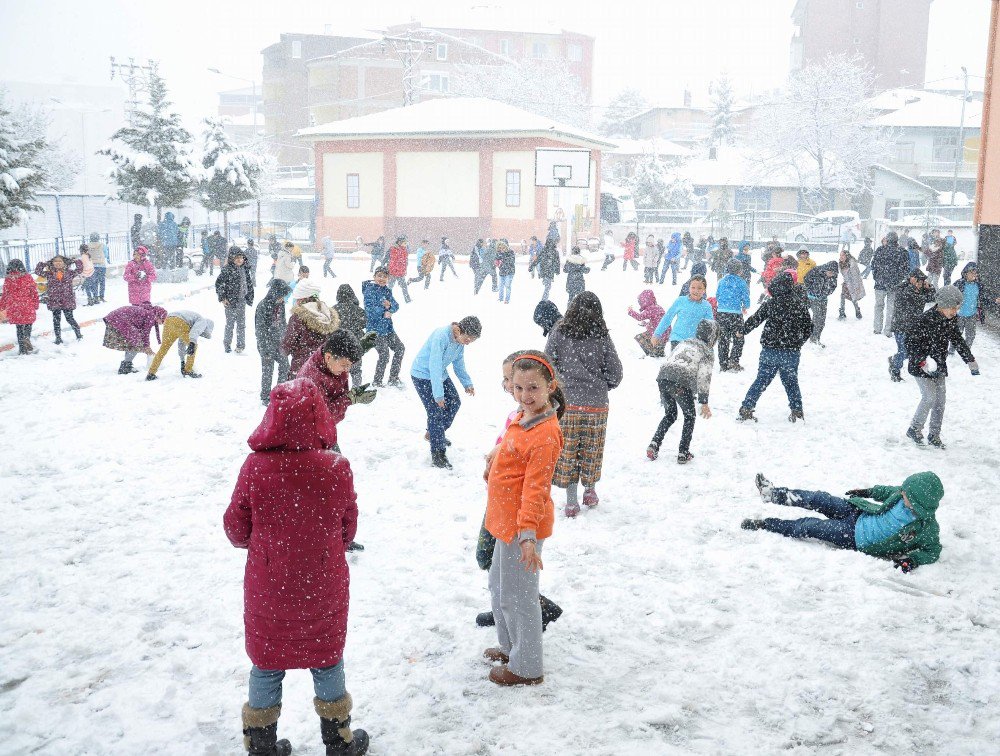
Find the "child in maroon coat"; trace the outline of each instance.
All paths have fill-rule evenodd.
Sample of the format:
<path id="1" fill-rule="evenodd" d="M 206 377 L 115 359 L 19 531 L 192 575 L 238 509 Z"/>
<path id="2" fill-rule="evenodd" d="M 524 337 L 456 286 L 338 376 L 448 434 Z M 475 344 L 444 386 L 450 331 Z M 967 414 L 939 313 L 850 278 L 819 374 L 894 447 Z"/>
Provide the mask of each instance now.
<path id="1" fill-rule="evenodd" d="M 55 339 L 55 344 L 62 344 L 61 331 L 61 316 L 65 316 L 67 322 L 73 330 L 78 340 L 82 339 L 82 333 L 73 313 L 76 307 L 76 298 L 73 285 L 74 277 L 82 274 L 83 265 L 80 260 L 73 261 L 71 269 L 67 264 L 67 259 L 59 254 L 47 262 L 39 262 L 34 273 L 46 279 L 46 304 L 52 314 Z"/>
<path id="2" fill-rule="evenodd" d="M 19 354 L 31 354 L 34 350 L 30 341 L 31 331 L 39 305 L 39 296 L 36 283 L 33 277 L 28 275 L 23 262 L 18 259 L 13 259 L 7 264 L 0 302 L 0 323 L 7 322 L 15 326 L 18 345 Z"/>
<path id="3" fill-rule="evenodd" d="M 274 387 L 262 422 L 248 440 L 252 452 L 242 466 L 224 521 L 226 535 L 235 547 L 248 549 L 244 583 L 245 647 L 251 662 L 248 703 L 243 706 L 244 743 L 251 753 L 286 755 L 292 751 L 288 740 L 277 741 L 277 727 L 285 669 L 309 669 L 314 677 L 314 711 L 320 716 L 322 739 L 329 753 L 359 756 L 367 751 L 368 733 L 349 729 L 352 700 L 345 687 L 343 655 L 347 629 L 350 576 L 344 552 L 357 530 L 357 505 L 351 469 L 347 459 L 331 451 L 336 442 L 336 426 L 318 387 L 309 380 L 297 379 Z"/>
<path id="4" fill-rule="evenodd" d="M 652 335 L 666 311 L 658 303 L 652 290 L 646 289 L 637 296 L 640 309 L 637 313 L 631 306 L 627 311 L 631 317 L 639 321 L 646 329 L 644 333 L 636 335 L 635 339 L 647 356 L 662 357 L 664 353 L 662 345 L 653 346 L 651 339 Z"/>

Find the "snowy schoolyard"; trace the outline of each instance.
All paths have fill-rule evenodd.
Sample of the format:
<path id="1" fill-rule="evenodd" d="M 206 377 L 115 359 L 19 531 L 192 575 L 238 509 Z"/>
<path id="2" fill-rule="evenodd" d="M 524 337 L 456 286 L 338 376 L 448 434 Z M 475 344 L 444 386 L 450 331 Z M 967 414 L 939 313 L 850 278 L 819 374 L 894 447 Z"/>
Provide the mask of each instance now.
<path id="1" fill-rule="evenodd" d="M 912 379 L 891 384 L 885 362 L 894 342 L 871 333 L 871 278 L 861 320 L 836 321 L 838 302 L 832 298 L 823 349 L 807 344 L 800 367 L 806 423 L 790 425 L 783 389 L 777 379 L 756 408 L 760 423 L 737 424 L 737 409 L 755 373 L 760 329 L 749 336 L 741 374 L 714 374 L 711 420 L 697 420 L 690 465 L 676 465 L 679 423 L 671 430 L 655 464 L 643 453 L 661 414 L 655 380 L 659 361 L 645 358 L 631 337 L 641 329 L 625 312 L 643 288 L 641 270 L 622 273 L 620 261 L 602 275 L 598 260 L 586 282 L 600 297 L 625 368 L 625 382 L 613 392 L 600 507 L 567 522 L 558 489 L 555 534 L 545 545 L 542 591 L 565 609 L 545 635 L 545 683 L 537 688 L 501 689 L 488 682 L 482 650 L 495 643 L 495 631 L 474 626 L 475 614 L 490 607 L 485 574 L 477 568 L 473 553 L 486 498 L 481 463 L 513 405 L 501 389 L 500 361 L 513 349 L 544 346 L 531 315 L 542 286 L 519 265 L 511 305 L 498 304 L 487 287 L 474 299 L 470 270 L 412 293 L 394 321 L 407 349 L 403 376 L 431 329 L 472 313 L 483 318 L 484 336 L 465 353 L 478 395 L 466 398 L 450 435 L 453 472 L 431 468 L 421 405 L 413 390 L 383 389 L 373 405 L 352 407 L 340 429 L 340 443 L 354 470 L 360 509 L 358 539 L 367 550 L 351 556 L 351 610 L 345 662 L 356 726 L 369 730 L 375 755 L 845 753 L 995 754 L 1000 736 L 1000 608 L 996 563 L 1000 348 L 983 330 L 973 347 L 983 372 L 977 379 L 954 357 L 942 451 L 916 448 L 903 436 L 919 395 Z M 154 286 L 154 300 L 195 291 L 166 307 L 197 310 L 216 319 L 216 335 L 198 351 L 199 381 L 181 379 L 174 354 L 165 359 L 157 383 L 115 373 L 122 355 L 102 348 L 103 327 L 92 326 L 61 348 L 36 335 L 37 356 L 0 353 L 0 433 L 4 446 L 0 493 L 0 754 L 235 754 L 243 752 L 239 717 L 250 665 L 243 649 L 242 582 L 246 552 L 230 547 L 220 524 L 253 429 L 261 418 L 258 361 L 248 312 L 248 351 L 241 356 L 221 351 L 222 311 L 204 277 L 192 283 Z M 939 514 L 944 551 L 939 562 L 902 576 L 888 561 L 738 528 L 742 517 L 802 515 L 760 502 L 752 480 L 758 470 L 779 484 L 841 492 L 875 483 L 894 484 L 922 469 L 938 472 L 947 490 Z M 309 674 L 288 675 L 279 732 L 303 755 L 322 751 Z M 337 261 L 338 279 L 322 281 L 325 301 L 346 281 L 359 293 L 368 262 Z M 678 291 L 669 285 L 652 287 L 665 307 Z M 565 310 L 564 275 L 553 285 L 555 302 Z M 108 292 L 109 308 L 125 300 L 118 281 Z M 363 370 L 370 381 L 376 356 L 368 354 Z M 13 328 L 2 326 L 0 343 L 13 342 Z M 258 301 L 268 276 L 261 261 Z M 35 332 L 50 329 L 44 309 Z"/>

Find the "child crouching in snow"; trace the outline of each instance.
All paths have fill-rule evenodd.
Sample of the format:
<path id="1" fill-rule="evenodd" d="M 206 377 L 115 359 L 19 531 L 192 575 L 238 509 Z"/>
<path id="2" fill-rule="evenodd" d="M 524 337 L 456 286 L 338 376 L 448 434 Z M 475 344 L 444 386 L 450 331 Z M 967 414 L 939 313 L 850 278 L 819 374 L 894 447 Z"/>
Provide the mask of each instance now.
<path id="1" fill-rule="evenodd" d="M 714 347 L 719 333 L 715 321 L 705 319 L 697 325 L 695 338 L 685 340 L 671 353 L 659 371 L 657 382 L 665 413 L 647 449 L 647 456 L 651 461 L 657 459 L 660 446 L 666 433 L 677 418 L 677 407 L 680 406 L 684 419 L 677 459 L 679 464 L 685 464 L 694 458 L 689 449 L 696 419 L 695 404 L 696 395 L 701 407 L 701 414 L 706 419 L 712 418 L 708 402 L 714 359 Z"/>
<path id="2" fill-rule="evenodd" d="M 533 685 L 543 682 L 542 649 L 542 620 L 539 599 L 539 571 L 542 567 L 540 552 L 545 539 L 551 534 L 554 521 L 554 507 L 550 492 L 552 476 L 563 445 L 559 422 L 565 402 L 550 360 L 543 352 L 527 351 L 514 362 L 512 374 L 513 396 L 522 408 L 507 430 L 489 465 L 486 529 L 496 539 L 489 580 L 499 647 L 486 649 L 484 657 L 503 664 L 490 670 L 489 679 L 499 685 Z"/>
<path id="3" fill-rule="evenodd" d="M 350 575 L 344 552 L 357 530 L 357 505 L 351 469 L 347 459 L 331 451 L 336 442 L 336 427 L 319 389 L 310 380 L 298 379 L 274 387 L 263 420 L 247 441 L 252 451 L 242 466 L 224 521 L 226 535 L 235 547 L 248 549 L 244 583 L 245 648 L 252 663 L 249 680 L 249 699 L 242 711 L 244 743 L 249 753 L 286 756 L 292 752 L 288 740 L 277 741 L 277 723 L 281 708 L 283 678 L 287 669 L 311 669 L 315 691 L 314 708 L 320 718 L 322 740 L 329 754 L 359 756 L 368 750 L 368 734 L 363 730 L 350 730 L 352 699 L 345 687 L 343 655 L 347 629 Z"/>
<path id="4" fill-rule="evenodd" d="M 645 331 L 635 336 L 635 339 L 645 354 L 652 357 L 662 357 L 664 353 L 662 344 L 653 345 L 652 338 L 654 332 L 665 312 L 657 302 L 654 292 L 647 288 L 638 295 L 638 302 L 640 309 L 637 313 L 631 306 L 628 310 L 628 315 L 637 320 L 645 327 Z"/>
<path id="5" fill-rule="evenodd" d="M 476 555 L 477 563 L 482 570 L 490 571 L 496 540 L 486 528 L 484 517 L 477 544 Z M 539 597 L 542 615 L 542 631 L 545 631 L 549 622 L 557 620 L 562 615 L 562 609 L 552 601 L 541 595 Z M 486 467 L 483 479 L 488 482 L 490 466 L 503 440 L 503 436 L 520 411 L 519 406 L 509 414 L 505 422 L 504 431 L 496 440 L 495 446 L 486 456 Z M 502 364 L 502 385 L 505 392 L 512 394 L 511 382 L 514 362 L 525 352 L 517 351 L 508 356 Z M 477 614 L 476 622 L 479 627 L 495 626 L 493 610 Z"/>

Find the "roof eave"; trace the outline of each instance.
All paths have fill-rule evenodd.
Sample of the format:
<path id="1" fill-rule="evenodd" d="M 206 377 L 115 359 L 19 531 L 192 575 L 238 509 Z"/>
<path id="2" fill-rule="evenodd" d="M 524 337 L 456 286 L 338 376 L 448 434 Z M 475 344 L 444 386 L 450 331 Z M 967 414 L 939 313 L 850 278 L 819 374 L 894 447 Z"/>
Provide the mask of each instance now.
<path id="1" fill-rule="evenodd" d="M 327 134 L 298 132 L 294 137 L 307 141 L 342 141 L 364 139 L 374 140 L 385 139 L 486 138 L 528 137 L 532 136 L 545 137 L 557 137 L 562 141 L 591 145 L 604 149 L 613 149 L 616 145 L 610 142 L 557 130 L 504 130 L 502 131 L 439 131 L 392 133 L 379 133 L 363 132 Z"/>

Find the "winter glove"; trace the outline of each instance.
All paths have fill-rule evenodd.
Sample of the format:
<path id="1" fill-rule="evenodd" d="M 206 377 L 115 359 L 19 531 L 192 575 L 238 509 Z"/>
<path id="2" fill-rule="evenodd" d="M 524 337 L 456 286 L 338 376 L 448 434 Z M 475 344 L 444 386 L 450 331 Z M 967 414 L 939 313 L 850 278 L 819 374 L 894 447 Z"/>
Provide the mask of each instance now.
<path id="1" fill-rule="evenodd" d="M 348 391 L 348 397 L 352 405 L 355 404 L 369 404 L 374 401 L 377 395 L 377 391 L 373 389 L 367 389 L 370 384 L 366 384 L 353 388 Z"/>
<path id="2" fill-rule="evenodd" d="M 873 490 L 869 488 L 867 489 L 853 489 L 846 491 L 845 495 L 849 497 L 872 498 Z"/>
<path id="3" fill-rule="evenodd" d="M 894 559 L 894 568 L 899 569 L 905 574 L 914 570 L 918 566 L 910 559 L 908 558 Z"/>
<path id="4" fill-rule="evenodd" d="M 359 340 L 364 354 L 374 348 L 377 338 L 377 333 L 371 332 L 366 334 Z"/>
<path id="5" fill-rule="evenodd" d="M 194 355 L 196 351 L 196 342 L 192 341 L 188 343 L 186 351 L 187 355 Z"/>
<path id="6" fill-rule="evenodd" d="M 979 367 L 977 361 L 973 361 L 968 364 L 968 368 L 969 366 L 972 376 L 976 376 L 980 375 Z"/>

